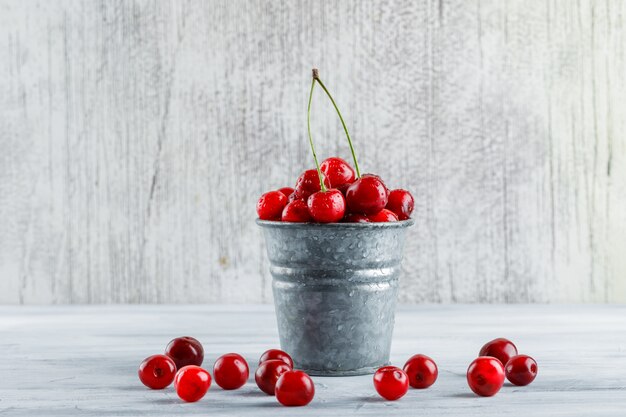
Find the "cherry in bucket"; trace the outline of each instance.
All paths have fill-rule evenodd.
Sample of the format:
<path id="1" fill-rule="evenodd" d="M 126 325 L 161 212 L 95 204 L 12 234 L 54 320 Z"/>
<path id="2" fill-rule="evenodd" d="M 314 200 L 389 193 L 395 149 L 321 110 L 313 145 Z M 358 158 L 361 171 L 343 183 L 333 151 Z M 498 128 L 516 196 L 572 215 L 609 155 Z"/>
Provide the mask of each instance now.
<path id="1" fill-rule="evenodd" d="M 280 191 L 271 191 L 262 195 L 257 204 L 256 208 L 258 216 L 262 220 L 280 220 L 284 208 L 288 202 L 288 198 Z"/>
<path id="2" fill-rule="evenodd" d="M 313 78 L 310 91 L 307 113 L 307 122 L 309 142 L 313 156 L 319 179 L 320 190 L 310 195 L 307 200 L 307 205 L 312 218 L 317 222 L 322 223 L 332 223 L 340 221 L 343 217 L 345 213 L 346 203 L 344 196 L 338 189 L 327 189 L 324 181 L 325 177 L 321 171 L 315 150 L 311 133 L 310 122 L 311 106 L 314 89 L 316 82 L 317 71 L 313 69 Z"/>
<path id="3" fill-rule="evenodd" d="M 214 364 L 213 375 L 216 384 L 225 390 L 232 390 L 240 388 L 247 382 L 249 374 L 249 368 L 245 359 L 240 355 L 236 353 L 229 353 L 219 357 Z"/>
<path id="4" fill-rule="evenodd" d="M 308 222 L 312 220 L 307 204 L 304 200 L 296 199 L 288 203 L 283 210 L 281 220 L 284 222 Z"/>
<path id="5" fill-rule="evenodd" d="M 176 366 L 174 362 L 170 357 L 161 354 L 157 354 L 144 359 L 140 365 L 138 372 L 139 378 L 144 385 L 152 389 L 162 389 L 167 387 L 173 382 L 176 372 Z"/>
<path id="6" fill-rule="evenodd" d="M 386 208 L 396 214 L 399 220 L 404 220 L 409 219 L 414 208 L 414 199 L 410 192 L 406 190 L 400 189 L 396 189 L 389 192 L 388 200 Z"/>
<path id="7" fill-rule="evenodd" d="M 169 342 L 165 350 L 165 354 L 171 358 L 172 358 L 176 365 L 177 369 L 180 369 L 185 366 L 190 365 L 195 365 L 199 366 L 202 364 L 204 357 L 204 350 L 201 343 L 195 338 L 188 336 L 184 336 L 173 339 Z"/>

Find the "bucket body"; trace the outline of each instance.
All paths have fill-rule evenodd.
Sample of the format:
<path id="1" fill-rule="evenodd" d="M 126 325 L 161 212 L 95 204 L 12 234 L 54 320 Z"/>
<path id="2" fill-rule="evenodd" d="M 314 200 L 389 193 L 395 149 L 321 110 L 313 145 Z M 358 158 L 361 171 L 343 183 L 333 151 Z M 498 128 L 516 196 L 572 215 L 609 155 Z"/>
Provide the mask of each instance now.
<path id="1" fill-rule="evenodd" d="M 396 301 L 406 230 L 413 224 L 412 220 L 384 223 L 344 223 L 322 224 L 277 222 L 257 220 L 264 233 L 273 281 L 273 293 L 281 347 L 292 356 L 296 367 L 312 375 L 335 376 L 356 375 L 372 373 L 380 367 L 388 364 L 393 330 Z"/>

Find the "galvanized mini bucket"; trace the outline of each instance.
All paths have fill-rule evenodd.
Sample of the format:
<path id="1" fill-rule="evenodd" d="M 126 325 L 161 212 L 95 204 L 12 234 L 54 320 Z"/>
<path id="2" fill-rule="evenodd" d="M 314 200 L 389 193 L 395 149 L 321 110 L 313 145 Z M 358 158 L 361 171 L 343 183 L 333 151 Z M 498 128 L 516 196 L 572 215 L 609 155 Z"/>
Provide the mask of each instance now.
<path id="1" fill-rule="evenodd" d="M 382 223 L 344 223 L 322 224 L 277 222 L 256 220 L 263 229 L 273 278 L 273 291 L 281 348 L 292 356 L 296 367 L 312 375 L 329 376 L 340 376 L 368 374 L 389 363 L 389 358 L 399 278 L 406 231 L 414 222 L 410 219 L 405 221 Z"/>

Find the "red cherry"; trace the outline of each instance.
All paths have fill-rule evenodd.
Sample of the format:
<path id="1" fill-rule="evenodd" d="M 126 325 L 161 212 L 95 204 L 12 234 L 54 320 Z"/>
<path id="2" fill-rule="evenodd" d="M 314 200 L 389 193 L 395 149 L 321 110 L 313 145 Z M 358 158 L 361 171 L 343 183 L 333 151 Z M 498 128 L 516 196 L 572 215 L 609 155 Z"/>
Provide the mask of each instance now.
<path id="1" fill-rule="evenodd" d="M 507 363 L 505 367 L 505 377 L 513 384 L 519 386 L 525 386 L 531 383 L 537 377 L 538 367 L 536 362 L 532 357 L 525 355 L 518 355 L 511 358 Z"/>
<path id="2" fill-rule="evenodd" d="M 351 212 L 366 214 L 375 214 L 381 211 L 387 205 L 388 199 L 387 193 L 388 191 L 383 182 L 377 176 L 369 175 L 364 175 L 349 186 L 346 192 L 346 197 L 347 205 Z"/>
<path id="3" fill-rule="evenodd" d="M 336 189 L 329 189 L 327 192 L 320 191 L 313 194 L 308 198 L 307 203 L 311 216 L 316 222 L 323 223 L 332 223 L 340 221 L 344 217 L 346 206 L 346 202 L 342 193 Z"/>
<path id="4" fill-rule="evenodd" d="M 293 369 L 285 362 L 279 359 L 272 359 L 263 362 L 260 364 L 255 373 L 255 381 L 259 388 L 268 395 L 275 395 L 275 387 L 278 380 L 283 373 Z"/>
<path id="5" fill-rule="evenodd" d="M 144 359 L 140 365 L 138 372 L 139 378 L 144 385 L 152 389 L 162 389 L 170 385 L 174 379 L 176 372 L 176 366 L 173 360 L 169 357 L 165 355 L 157 354 Z"/>
<path id="6" fill-rule="evenodd" d="M 281 191 L 271 191 L 262 195 L 258 201 L 256 208 L 258 216 L 262 220 L 279 220 L 281 216 L 283 208 L 287 205 L 287 198 Z"/>
<path id="7" fill-rule="evenodd" d="M 307 205 L 305 201 L 301 199 L 296 199 L 285 206 L 282 213 L 282 222 L 310 222 L 312 219 Z"/>
<path id="8" fill-rule="evenodd" d="M 295 367 L 293 361 L 289 354 L 279 349 L 269 349 L 262 354 L 259 360 L 259 364 L 269 360 L 278 359 L 282 361 L 287 364 L 291 368 Z"/>
<path id="9" fill-rule="evenodd" d="M 249 374 L 249 369 L 246 360 L 240 355 L 236 353 L 229 353 L 219 357 L 214 364 L 213 375 L 215 381 L 217 385 L 226 390 L 233 390 L 242 387 L 247 381 Z"/>
<path id="10" fill-rule="evenodd" d="M 438 376 L 438 369 L 436 363 L 428 356 L 420 354 L 416 354 L 409 359 L 404 366 L 403 370 L 405 371 L 409 379 L 409 384 L 414 388 L 422 389 L 427 388 L 434 384 Z"/>
<path id="11" fill-rule="evenodd" d="M 315 393 L 314 385 L 312 379 L 305 373 L 301 371 L 296 371 L 290 370 L 283 373 L 279 378 L 275 387 L 275 394 L 278 401 L 285 406 L 304 406 L 311 402 Z"/>
<path id="12" fill-rule="evenodd" d="M 478 356 L 489 356 L 497 358 L 504 365 L 508 362 L 510 358 L 518 354 L 517 348 L 510 340 L 503 338 L 497 338 L 485 344 L 481 349 Z"/>
<path id="13" fill-rule="evenodd" d="M 176 338 L 169 342 L 165 350 L 165 354 L 171 358 L 172 358 L 176 365 L 177 369 L 180 369 L 185 366 L 190 365 L 195 365 L 199 366 L 202 364 L 204 357 L 204 351 L 202 345 L 197 339 L 187 336 Z"/>
<path id="14" fill-rule="evenodd" d="M 287 197 L 289 197 L 294 191 L 294 189 L 290 187 L 284 187 L 277 190 L 278 191 L 282 193 Z"/>
<path id="15" fill-rule="evenodd" d="M 399 220 L 404 220 L 408 219 L 413 211 L 414 207 L 414 199 L 410 192 L 402 189 L 397 189 L 390 192 L 388 198 L 388 202 L 386 208 L 390 210 L 396 214 Z"/>
<path id="16" fill-rule="evenodd" d="M 404 396 L 408 392 L 409 380 L 407 374 L 400 368 L 393 366 L 385 366 L 378 369 L 374 375 L 373 380 L 375 389 L 381 397 L 391 401 L 396 400 Z"/>
<path id="17" fill-rule="evenodd" d="M 331 187 L 344 191 L 355 179 L 355 173 L 351 166 L 344 160 L 338 157 L 331 157 L 324 160 L 320 166 L 321 171 L 329 180 Z"/>
<path id="18" fill-rule="evenodd" d="M 346 223 L 369 223 L 370 219 L 366 215 L 358 214 L 350 214 L 346 216 L 345 216 L 343 220 L 342 221 Z"/>
<path id="19" fill-rule="evenodd" d="M 294 191 L 288 198 L 288 203 L 290 203 L 297 200 L 301 200 L 306 202 L 306 200 L 298 196 L 298 194 Z"/>
<path id="20" fill-rule="evenodd" d="M 398 218 L 395 213 L 387 209 L 384 209 L 379 212 L 373 215 L 368 216 L 370 221 L 373 222 L 393 222 L 398 221 Z"/>
<path id="21" fill-rule="evenodd" d="M 496 394 L 503 385 L 505 376 L 503 366 L 499 360 L 490 356 L 482 356 L 475 359 L 468 368 L 467 373 L 467 378 L 468 384 L 474 393 L 481 396 L 492 396 Z"/>
<path id="22" fill-rule="evenodd" d="M 306 200 L 310 195 L 316 192 L 320 191 L 320 180 L 318 172 L 316 169 L 311 169 L 303 172 L 297 180 L 295 188 L 295 193 L 297 198 L 301 198 Z M 327 188 L 331 188 L 329 179 L 325 177 L 324 179 L 324 183 Z"/>
<path id="23" fill-rule="evenodd" d="M 195 402 L 201 399 L 206 393 L 210 387 L 211 383 L 211 375 L 204 369 L 194 365 L 190 365 L 184 367 L 177 372 L 174 382 L 175 389 L 178 395 L 183 401 L 190 402 Z"/>

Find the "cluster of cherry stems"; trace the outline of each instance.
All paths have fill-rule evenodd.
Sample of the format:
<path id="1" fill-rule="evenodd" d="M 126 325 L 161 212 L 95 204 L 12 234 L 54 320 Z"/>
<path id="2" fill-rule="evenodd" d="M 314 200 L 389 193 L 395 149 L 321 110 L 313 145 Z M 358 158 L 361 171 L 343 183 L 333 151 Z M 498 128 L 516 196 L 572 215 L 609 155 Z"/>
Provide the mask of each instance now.
<path id="1" fill-rule="evenodd" d="M 188 336 L 174 339 L 167 346 L 164 354 L 150 356 L 141 363 L 138 374 L 142 383 L 152 389 L 164 389 L 173 382 L 178 396 L 185 402 L 195 402 L 203 398 L 211 386 L 212 378 L 209 372 L 201 367 L 204 357 L 203 347 L 197 339 Z M 535 360 L 528 355 L 519 355 L 516 347 L 509 339 L 499 338 L 484 344 L 478 356 L 470 365 L 467 371 L 467 382 L 473 392 L 481 396 L 493 396 L 500 390 L 506 377 L 513 385 L 522 386 L 530 384 L 536 377 L 538 368 Z M 283 350 L 271 349 L 261 355 L 255 375 L 255 383 L 266 394 L 275 396 L 279 403 L 285 406 L 305 406 L 313 400 L 315 389 L 312 379 L 303 371 L 295 370 L 292 358 Z M 417 354 L 408 359 L 403 369 L 393 366 L 385 366 L 378 369 L 373 378 L 374 387 L 380 396 L 391 401 L 400 399 L 407 393 L 409 386 L 419 389 L 427 388 L 434 384 L 438 376 L 437 364 L 427 355 Z M 240 388 L 248 381 L 249 367 L 244 357 L 236 353 L 229 353 L 219 357 L 213 365 L 213 379 L 223 390 L 232 390 Z"/>
<path id="2" fill-rule="evenodd" d="M 263 220 L 290 222 L 306 222 L 329 223 L 341 222 L 352 223 L 387 222 L 405 220 L 409 218 L 414 208 L 414 199 L 410 192 L 402 189 L 389 190 L 380 177 L 373 174 L 361 175 L 353 144 L 342 116 L 334 100 L 320 79 L 317 70 L 314 69 L 308 105 L 307 118 L 309 141 L 316 168 L 304 171 L 299 177 L 294 188 L 286 187 L 263 194 L 258 201 L 256 206 L 258 217 Z M 354 169 L 344 160 L 338 157 L 331 157 L 319 164 L 313 143 L 310 126 L 311 105 L 314 88 L 316 84 L 320 85 L 331 101 L 342 123 L 354 161 Z"/>

